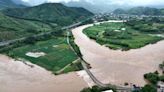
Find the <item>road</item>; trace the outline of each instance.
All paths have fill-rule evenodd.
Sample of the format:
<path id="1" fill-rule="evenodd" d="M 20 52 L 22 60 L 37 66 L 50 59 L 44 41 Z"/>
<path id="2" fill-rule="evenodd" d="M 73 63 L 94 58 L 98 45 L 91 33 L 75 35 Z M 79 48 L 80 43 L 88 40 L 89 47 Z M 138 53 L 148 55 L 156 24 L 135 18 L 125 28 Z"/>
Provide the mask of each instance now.
<path id="1" fill-rule="evenodd" d="M 1 47 L 11 44 L 16 43 L 14 42 L 22 41 L 28 38 L 29 37 L 22 37 L 22 38 L 11 40 L 6 41 L 2 42 L 0 42 L 0 47 Z M 64 30 L 68 29 L 73 28 L 81 24 L 83 22 L 80 22 L 67 26 L 60 28 L 63 30 Z M 51 34 L 53 31 L 49 32 L 48 32 L 37 34 L 38 35 L 33 35 L 33 37 L 37 37 L 47 34 Z"/>
<path id="2" fill-rule="evenodd" d="M 90 77 L 94 83 L 100 87 L 107 87 L 109 85 L 104 84 L 97 79 L 91 72 L 88 68 L 86 63 L 82 60 L 82 62 L 81 63 L 84 69 Z"/>
<path id="3" fill-rule="evenodd" d="M 22 37 L 22 38 L 10 40 L 2 42 L 0 42 L 0 47 L 6 46 L 7 45 L 20 41 L 22 41 L 28 38 L 29 37 Z M 88 20 L 93 18 L 95 16 L 91 16 L 93 17 L 90 17 L 82 21 L 72 24 L 68 26 L 63 27 L 60 29 L 65 30 L 69 29 L 74 28 L 80 25 L 84 22 Z M 43 35 L 52 33 L 53 31 L 52 32 L 48 32 L 37 34 L 38 35 L 34 35 L 32 36 L 37 37 Z"/>
<path id="4" fill-rule="evenodd" d="M 91 72 L 88 68 L 86 63 L 85 62 L 82 57 L 79 56 L 79 58 L 80 58 L 82 62 L 81 63 L 83 67 L 83 68 L 87 73 L 93 81 L 94 83 L 101 87 L 107 87 L 108 85 L 102 83 L 98 80 L 97 79 Z M 71 47 L 69 36 L 70 36 L 70 32 L 67 32 L 67 43 L 70 47 L 75 53 L 77 55 L 78 57 L 78 55 L 72 46 Z"/>

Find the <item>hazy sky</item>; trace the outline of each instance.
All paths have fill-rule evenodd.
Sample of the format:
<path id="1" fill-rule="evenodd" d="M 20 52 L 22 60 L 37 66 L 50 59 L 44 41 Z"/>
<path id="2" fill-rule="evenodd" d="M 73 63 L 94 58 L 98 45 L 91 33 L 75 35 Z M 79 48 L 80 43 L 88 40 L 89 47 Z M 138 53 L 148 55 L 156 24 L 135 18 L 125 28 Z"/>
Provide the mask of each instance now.
<path id="1" fill-rule="evenodd" d="M 84 0 L 93 4 L 104 4 L 102 3 L 107 4 L 111 5 L 109 4 L 114 5 L 112 4 L 117 5 L 128 5 L 137 6 L 141 5 L 139 6 L 143 5 L 141 6 L 154 5 L 164 5 L 164 0 Z M 80 1 L 78 0 L 20 0 L 23 1 L 32 5 L 36 5 L 46 2 L 62 2 L 65 1 L 63 2 L 76 1 Z"/>

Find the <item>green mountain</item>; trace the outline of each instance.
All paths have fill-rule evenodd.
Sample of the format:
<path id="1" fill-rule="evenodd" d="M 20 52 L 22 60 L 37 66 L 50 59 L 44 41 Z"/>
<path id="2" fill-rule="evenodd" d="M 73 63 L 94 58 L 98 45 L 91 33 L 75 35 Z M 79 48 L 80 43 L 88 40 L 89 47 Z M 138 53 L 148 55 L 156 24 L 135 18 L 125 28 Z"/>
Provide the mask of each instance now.
<path id="1" fill-rule="evenodd" d="M 140 15 L 164 15 L 164 9 L 160 9 L 147 7 L 136 7 L 132 8 L 128 10 L 121 9 L 117 9 L 114 11 L 112 12 L 115 14 L 127 14 Z"/>
<path id="2" fill-rule="evenodd" d="M 53 31 L 54 31 L 55 26 L 52 26 L 52 24 L 43 23 L 38 21 L 34 21 L 21 19 L 13 18 L 5 15 L 1 13 L 0 14 L 0 42 L 2 41 L 15 39 L 28 36 L 34 35 L 42 32 Z"/>
<path id="3" fill-rule="evenodd" d="M 115 10 L 112 12 L 115 14 L 126 14 L 126 11 L 123 9 L 119 8 Z"/>
<path id="4" fill-rule="evenodd" d="M 50 22 L 55 23 L 62 26 L 69 25 L 73 23 L 73 22 L 77 22 L 78 21 L 83 20 L 93 15 L 92 13 L 83 8 L 71 7 L 67 7 L 62 4 L 58 3 L 44 3 L 46 4 L 42 4 L 38 6 L 23 8 L 9 9 L 3 10 L 3 12 L 4 14 L 9 16 L 22 18 L 26 19 L 37 20 L 46 22 Z"/>

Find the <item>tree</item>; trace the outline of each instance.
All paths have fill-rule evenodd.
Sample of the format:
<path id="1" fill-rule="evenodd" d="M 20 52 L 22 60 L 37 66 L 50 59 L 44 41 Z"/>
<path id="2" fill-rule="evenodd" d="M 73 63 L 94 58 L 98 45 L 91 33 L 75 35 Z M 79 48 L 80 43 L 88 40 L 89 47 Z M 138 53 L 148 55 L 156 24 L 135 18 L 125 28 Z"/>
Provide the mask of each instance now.
<path id="1" fill-rule="evenodd" d="M 94 86 L 91 88 L 85 88 L 81 91 L 79 92 L 100 92 L 112 89 L 114 92 L 116 92 L 115 89 L 110 88 L 108 87 L 104 87 Z"/>
<path id="2" fill-rule="evenodd" d="M 34 37 L 29 37 L 25 39 L 27 40 L 23 41 L 27 44 L 34 44 L 36 42 L 36 38 Z"/>
<path id="3" fill-rule="evenodd" d="M 34 28 L 29 28 L 25 30 L 27 32 L 37 34 L 40 32 L 38 31 Z"/>
<path id="4" fill-rule="evenodd" d="M 164 62 L 163 60 L 162 64 L 159 64 L 159 68 L 163 70 L 164 70 Z"/>
<path id="5" fill-rule="evenodd" d="M 141 92 L 157 92 L 157 90 L 154 86 L 150 85 L 145 85 L 141 90 Z"/>
<path id="6" fill-rule="evenodd" d="M 92 92 L 101 92 L 101 88 L 97 86 L 93 86 L 92 88 Z"/>
<path id="7" fill-rule="evenodd" d="M 145 74 L 144 77 L 146 79 L 151 83 L 153 84 L 157 84 L 157 83 L 159 80 L 158 74 L 154 73 L 147 73 L 149 74 Z"/>
<path id="8" fill-rule="evenodd" d="M 91 89 L 92 88 L 85 88 L 81 91 L 79 92 L 92 92 Z"/>
<path id="9" fill-rule="evenodd" d="M 159 78 L 160 81 L 164 82 L 164 75 L 161 75 Z"/>

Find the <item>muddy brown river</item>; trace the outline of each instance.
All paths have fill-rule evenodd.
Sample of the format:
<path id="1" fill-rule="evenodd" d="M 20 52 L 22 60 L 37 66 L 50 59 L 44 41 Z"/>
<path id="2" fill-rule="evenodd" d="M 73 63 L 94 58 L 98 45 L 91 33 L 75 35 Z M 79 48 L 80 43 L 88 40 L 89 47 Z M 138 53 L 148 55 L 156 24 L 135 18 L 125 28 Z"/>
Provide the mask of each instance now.
<path id="1" fill-rule="evenodd" d="M 164 60 L 164 41 L 161 41 L 155 44 L 151 44 L 146 46 L 139 49 L 130 50 L 128 51 L 112 50 L 106 47 L 100 45 L 94 41 L 88 38 L 82 31 L 86 28 L 90 26 L 92 26 L 92 24 L 90 25 L 86 25 L 78 27 L 72 30 L 73 34 L 75 38 L 75 43 L 79 46 L 84 58 L 87 62 L 91 64 L 92 67 L 91 72 L 95 75 L 97 79 L 104 83 L 109 83 L 118 85 L 122 85 L 126 82 L 137 85 L 142 86 L 146 83 L 143 78 L 143 74 L 151 72 L 153 72 L 158 69 L 158 65 Z M 57 76 L 55 76 L 48 71 L 36 65 L 34 65 L 30 63 L 29 64 L 34 66 L 34 68 L 29 67 L 31 66 L 26 65 L 20 61 L 16 61 L 4 55 L 0 55 L 0 92 L 78 92 L 85 87 L 89 86 L 94 85 L 94 84 L 89 77 L 85 72 L 86 71 L 78 72 L 74 72 Z M 122 22 L 120 21 L 109 21 L 112 22 Z"/>
<path id="2" fill-rule="evenodd" d="M 80 77 L 75 72 L 56 76 L 52 74 L 48 71 L 36 65 L 29 63 L 28 64 L 35 66 L 32 68 L 27 65 L 26 65 L 20 61 L 16 61 L 4 55 L 0 55 L 0 92 L 80 92 L 83 88 L 88 86 L 84 80 Z"/>
<path id="3" fill-rule="evenodd" d="M 138 49 L 134 49 L 127 51 L 113 50 L 101 45 L 87 37 L 83 32 L 84 29 L 90 26 L 93 26 L 93 24 L 89 24 L 91 25 L 86 25 L 78 27 L 72 30 L 73 34 L 75 38 L 75 43 L 79 46 L 83 56 L 86 61 L 91 64 L 92 70 L 91 68 L 91 72 L 102 82 L 105 83 L 109 83 L 118 85 L 122 85 L 126 82 L 128 82 L 130 84 L 135 84 L 139 86 L 143 86 L 146 83 L 143 77 L 144 74 L 146 73 L 153 72 L 157 70 L 158 70 L 158 65 L 164 61 L 164 41 L 161 41 L 155 44 L 151 44 L 144 47 Z M 108 21 L 111 22 L 121 22 L 119 21 Z"/>

